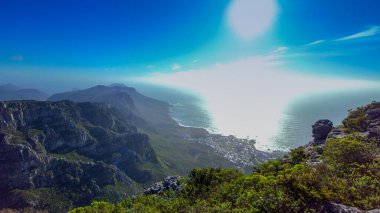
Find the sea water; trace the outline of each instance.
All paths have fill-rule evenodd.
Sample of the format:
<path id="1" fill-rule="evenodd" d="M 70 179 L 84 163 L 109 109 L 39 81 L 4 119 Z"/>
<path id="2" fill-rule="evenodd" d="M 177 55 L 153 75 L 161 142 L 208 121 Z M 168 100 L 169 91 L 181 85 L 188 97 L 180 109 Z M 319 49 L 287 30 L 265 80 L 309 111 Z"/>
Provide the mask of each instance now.
<path id="1" fill-rule="evenodd" d="M 131 85 L 136 88 L 138 92 L 142 93 L 143 95 L 163 101 L 167 102 L 170 106 L 169 111 L 170 116 L 175 120 L 182 126 L 193 127 L 197 127 L 206 129 L 211 132 L 215 132 L 216 130 L 214 126 L 213 121 L 207 108 L 206 107 L 205 100 L 200 96 L 192 92 L 169 87 L 160 86 L 148 84 L 139 83 L 135 83 Z"/>
<path id="2" fill-rule="evenodd" d="M 370 103 L 372 101 L 380 101 L 380 89 L 365 89 L 332 91 L 320 93 L 312 93 L 293 98 L 283 105 L 268 107 L 267 112 L 265 107 L 260 107 L 259 110 L 255 110 L 255 104 L 249 105 L 243 103 L 234 105 L 234 107 L 219 107 L 223 111 L 212 112 L 213 107 L 208 107 L 213 104 L 210 103 L 201 96 L 192 92 L 159 86 L 143 84 L 133 85 L 144 95 L 168 102 L 170 105 L 170 114 L 179 124 L 184 126 L 199 127 L 207 129 L 213 133 L 218 133 L 226 135 L 234 135 L 238 137 L 244 138 L 248 137 L 257 140 L 256 147 L 262 150 L 288 150 L 308 143 L 312 138 L 312 124 L 320 119 L 330 119 L 336 125 L 341 124 L 342 120 L 347 116 L 348 110 Z M 240 110 L 252 113 L 235 119 L 226 120 L 224 123 L 218 123 L 218 117 L 225 117 L 226 114 L 233 114 Z M 226 98 L 226 102 L 233 100 Z M 279 110 L 272 110 L 276 106 Z M 242 109 L 247 108 L 252 110 Z"/>
<path id="3" fill-rule="evenodd" d="M 262 144 L 262 147 L 268 146 L 272 148 L 286 149 L 293 148 L 303 145 L 312 139 L 312 124 L 319 119 L 330 119 L 334 124 L 334 126 L 340 125 L 342 121 L 348 114 L 348 110 L 356 108 L 367 104 L 373 101 L 380 101 L 380 89 L 375 88 L 373 89 L 351 90 L 325 93 L 307 94 L 290 101 L 283 112 L 279 117 L 279 123 L 277 131 L 271 136 L 267 136 L 269 139 L 266 144 Z"/>

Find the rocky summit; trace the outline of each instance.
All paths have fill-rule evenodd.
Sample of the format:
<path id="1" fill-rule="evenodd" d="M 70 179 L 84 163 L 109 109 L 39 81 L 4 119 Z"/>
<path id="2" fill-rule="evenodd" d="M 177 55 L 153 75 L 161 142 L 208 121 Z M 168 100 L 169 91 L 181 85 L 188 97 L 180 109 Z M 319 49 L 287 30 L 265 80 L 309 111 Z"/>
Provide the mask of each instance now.
<path id="1" fill-rule="evenodd" d="M 0 208 L 18 208 L 33 207 L 39 209 L 44 208 L 59 212 L 66 211 L 75 206 L 87 204 L 92 200 L 99 198 L 111 200 L 118 200 L 140 190 L 137 183 L 148 182 L 152 180 L 152 171 L 145 169 L 145 166 L 160 166 L 154 151 L 151 146 L 147 135 L 139 133 L 136 128 L 113 109 L 104 104 L 86 103 L 74 103 L 69 101 L 51 102 L 23 101 L 9 101 L 0 103 Z"/>

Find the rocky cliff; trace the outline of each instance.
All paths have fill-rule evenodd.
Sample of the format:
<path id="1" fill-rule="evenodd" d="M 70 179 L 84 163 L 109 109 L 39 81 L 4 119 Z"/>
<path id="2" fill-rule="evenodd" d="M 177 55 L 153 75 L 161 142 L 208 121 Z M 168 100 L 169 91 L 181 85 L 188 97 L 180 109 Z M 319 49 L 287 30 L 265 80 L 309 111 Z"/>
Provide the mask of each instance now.
<path id="1" fill-rule="evenodd" d="M 8 207 L 17 208 L 30 206 L 40 208 L 46 207 L 60 209 L 65 209 L 84 204 L 98 197 L 118 200 L 138 190 L 137 182 L 149 182 L 152 178 L 152 172 L 142 168 L 147 165 L 160 166 L 154 151 L 150 145 L 148 136 L 137 132 L 137 129 L 115 110 L 105 104 L 83 103 L 74 103 L 69 101 L 51 102 L 21 101 L 11 101 L 7 102 L 0 102 L 0 198 L 0 208 Z M 48 199 L 57 199 L 54 203 Z"/>
<path id="2" fill-rule="evenodd" d="M 105 103 L 118 110 L 122 117 L 126 117 L 135 126 L 146 134 L 151 138 L 151 143 L 158 157 L 166 170 L 161 173 L 161 178 L 168 175 L 186 175 L 193 167 L 208 167 L 212 166 L 227 167 L 234 167 L 235 163 L 230 160 L 207 145 L 188 140 L 189 136 L 206 137 L 210 134 L 204 129 L 182 127 L 169 116 L 169 104 L 143 95 L 133 88 L 120 84 L 113 84 L 108 86 L 100 85 L 86 89 L 60 93 L 53 95 L 49 98 L 50 101 L 69 100 L 76 102 L 82 102 Z"/>

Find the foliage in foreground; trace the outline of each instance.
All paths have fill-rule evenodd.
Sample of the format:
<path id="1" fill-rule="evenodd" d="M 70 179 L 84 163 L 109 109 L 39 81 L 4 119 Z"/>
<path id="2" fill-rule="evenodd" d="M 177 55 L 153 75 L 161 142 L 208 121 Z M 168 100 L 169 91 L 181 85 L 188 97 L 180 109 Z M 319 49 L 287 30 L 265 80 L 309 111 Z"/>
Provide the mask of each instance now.
<path id="1" fill-rule="evenodd" d="M 323 211 L 323 206 L 329 202 L 335 202 L 368 210 L 380 207 L 380 160 L 378 156 L 379 148 L 372 143 L 365 143 L 350 136 L 343 139 L 330 139 L 323 148 L 323 153 L 321 157 L 324 163 L 309 166 L 306 162 L 309 156 L 300 148 L 293 150 L 285 160 L 276 160 L 261 164 L 251 175 L 243 175 L 237 170 L 213 168 L 203 169 L 194 169 L 190 174 L 182 191 L 177 194 L 171 191 L 158 195 L 138 195 L 134 200 L 128 199 L 117 204 L 95 201 L 90 206 L 74 209 L 71 213 L 88 212 L 232 212 L 316 212 Z"/>

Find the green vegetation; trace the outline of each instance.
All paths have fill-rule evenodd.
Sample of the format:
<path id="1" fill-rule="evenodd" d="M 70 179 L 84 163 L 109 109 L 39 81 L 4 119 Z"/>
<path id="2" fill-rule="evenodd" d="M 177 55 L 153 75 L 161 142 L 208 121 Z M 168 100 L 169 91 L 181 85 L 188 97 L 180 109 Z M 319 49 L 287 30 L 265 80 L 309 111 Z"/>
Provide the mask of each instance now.
<path id="1" fill-rule="evenodd" d="M 307 164 L 308 156 L 302 148 L 295 149 L 283 160 L 277 160 L 264 163 L 257 167 L 252 174 L 244 175 L 237 170 L 229 169 L 216 169 L 212 168 L 192 170 L 181 192 L 177 194 L 170 191 L 160 195 L 140 195 L 131 201 L 130 199 L 117 204 L 95 202 L 90 206 L 76 209 L 71 212 L 201 212 L 281 212 L 286 208 L 288 212 L 316 212 L 323 211 L 323 207 L 329 202 L 334 202 L 356 207 L 367 210 L 380 207 L 380 160 L 378 156 L 380 149 L 374 144 L 353 140 L 353 135 L 346 138 L 329 140 L 323 148 L 322 158 L 324 163 L 320 163 L 313 166 Z"/>
<path id="2" fill-rule="evenodd" d="M 11 128 L 1 128 L 0 133 L 7 135 L 11 135 L 9 142 L 12 144 L 25 144 L 25 136 L 23 132 L 15 130 Z"/>
<path id="3" fill-rule="evenodd" d="M 115 205 L 112 204 L 107 202 L 101 201 L 96 201 L 92 202 L 90 206 L 82 207 L 76 209 L 70 212 L 80 213 L 91 212 L 113 213 L 114 212 L 131 212 L 130 209 L 132 205 L 132 201 L 129 199 L 127 199 Z"/>
<path id="4" fill-rule="evenodd" d="M 53 153 L 48 155 L 55 158 L 64 159 L 71 162 L 81 161 L 84 162 L 92 162 L 93 160 L 85 156 L 79 154 L 75 152 L 71 152 L 67 153 L 59 154 Z"/>
<path id="5" fill-rule="evenodd" d="M 369 119 L 364 115 L 366 115 L 366 111 L 370 109 L 375 109 L 373 108 L 378 107 L 378 103 L 372 102 L 374 103 L 369 104 L 365 106 L 359 107 L 355 110 L 351 110 L 350 109 L 348 117 L 342 121 L 343 127 L 345 132 L 349 133 L 358 132 L 365 132 L 367 129 L 369 122 L 368 124 Z"/>
<path id="6" fill-rule="evenodd" d="M 326 145 L 324 154 L 323 159 L 329 166 L 333 166 L 335 170 L 342 170 L 347 169 L 349 170 L 357 165 L 366 165 L 372 163 L 376 158 L 376 154 L 377 150 L 374 144 L 369 144 L 354 140 L 346 139 L 330 139 Z"/>
<path id="7" fill-rule="evenodd" d="M 9 198 L 20 205 L 24 202 L 35 203 L 38 205 L 33 208 L 38 209 L 49 209 L 49 212 L 63 212 L 74 207 L 73 203 L 67 198 L 67 196 L 58 189 L 50 188 L 38 188 L 40 189 L 20 190 L 16 190 L 12 191 Z"/>
<path id="8" fill-rule="evenodd" d="M 162 166 L 161 171 L 151 167 L 154 177 L 158 177 L 160 179 L 164 178 L 168 174 L 176 174 L 184 176 L 194 168 L 200 168 L 207 167 L 211 165 L 219 165 L 225 168 L 234 168 L 234 165 L 226 159 L 217 154 L 208 147 L 204 145 L 196 143 L 197 144 L 192 143 L 172 134 L 169 130 L 161 129 L 159 130 L 159 134 L 143 129 L 138 129 L 138 131 L 149 136 L 151 145 L 153 148 Z M 157 178 L 152 178 L 156 180 Z"/>

